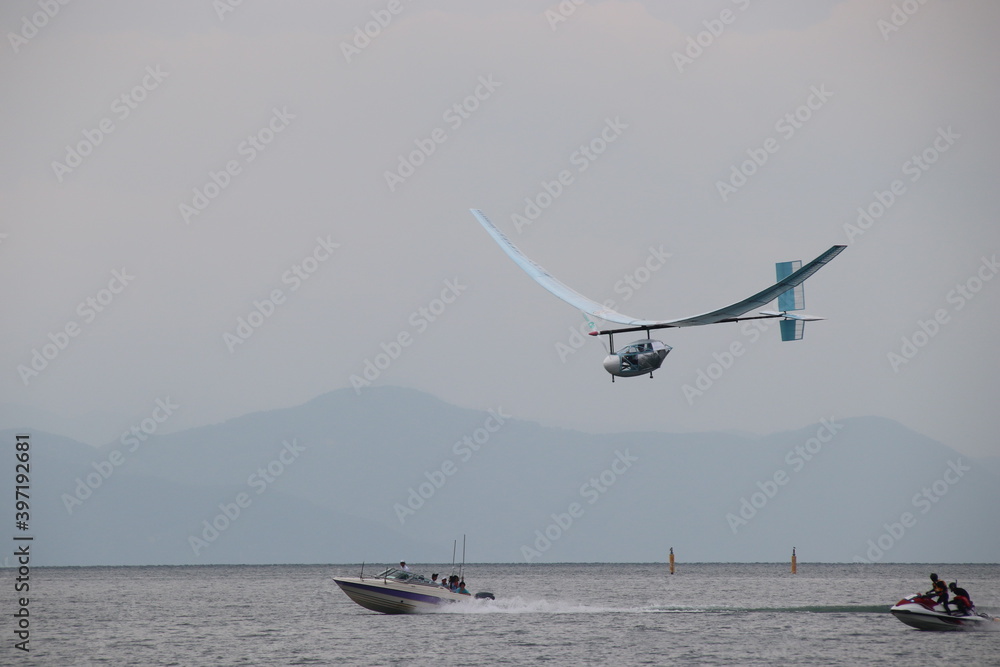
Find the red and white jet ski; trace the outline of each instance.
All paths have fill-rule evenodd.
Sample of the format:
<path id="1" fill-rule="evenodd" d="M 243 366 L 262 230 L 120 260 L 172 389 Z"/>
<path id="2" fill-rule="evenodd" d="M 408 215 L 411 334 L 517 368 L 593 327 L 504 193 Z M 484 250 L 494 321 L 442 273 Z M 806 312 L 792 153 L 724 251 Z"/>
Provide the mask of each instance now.
<path id="1" fill-rule="evenodd" d="M 952 612 L 946 612 L 943 605 L 937 604 L 934 598 L 920 594 L 910 596 L 901 600 L 890 609 L 891 613 L 902 622 L 912 627 L 924 630 L 955 630 L 991 626 L 999 620 L 988 615 L 976 613 L 974 607 L 969 613 L 962 615 Z"/>

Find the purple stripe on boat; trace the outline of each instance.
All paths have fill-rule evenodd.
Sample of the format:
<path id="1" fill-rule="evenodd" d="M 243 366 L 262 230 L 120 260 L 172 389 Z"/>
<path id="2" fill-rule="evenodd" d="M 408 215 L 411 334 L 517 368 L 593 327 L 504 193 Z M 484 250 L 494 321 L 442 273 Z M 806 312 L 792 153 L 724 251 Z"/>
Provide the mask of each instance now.
<path id="1" fill-rule="evenodd" d="M 408 591 L 403 591 L 382 586 L 373 586 L 356 582 L 338 581 L 337 583 L 341 585 L 359 589 L 367 592 L 385 596 L 402 598 L 414 600 L 433 604 L 437 604 L 448 601 L 432 595 L 425 595 Z"/>

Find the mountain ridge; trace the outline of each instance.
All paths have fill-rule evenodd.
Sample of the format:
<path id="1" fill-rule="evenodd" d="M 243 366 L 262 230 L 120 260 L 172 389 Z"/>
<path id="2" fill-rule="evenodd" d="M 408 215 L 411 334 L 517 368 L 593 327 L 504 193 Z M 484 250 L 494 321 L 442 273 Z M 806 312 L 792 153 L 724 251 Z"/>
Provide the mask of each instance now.
<path id="1" fill-rule="evenodd" d="M 883 417 L 825 418 L 813 425 L 752 437 L 729 433 L 585 433 L 518 420 L 498 406 L 483 410 L 459 407 L 413 389 L 382 387 L 329 392 L 300 405 L 253 413 L 203 427 L 152 435 L 132 448 L 119 441 L 98 448 L 41 431 L 31 431 L 37 564 L 76 565 L 351 562 L 400 559 L 438 561 L 458 534 L 470 535 L 470 559 L 482 562 L 656 562 L 674 545 L 691 561 L 770 562 L 785 560 L 793 544 L 803 559 L 822 561 L 996 562 L 1000 538 L 988 531 L 1000 486 L 996 462 L 971 458 Z M 0 461 L 0 471 L 10 480 L 14 461 Z M 0 505 L 12 513 L 10 499 Z M 14 440 L 9 429 L 0 438 Z"/>

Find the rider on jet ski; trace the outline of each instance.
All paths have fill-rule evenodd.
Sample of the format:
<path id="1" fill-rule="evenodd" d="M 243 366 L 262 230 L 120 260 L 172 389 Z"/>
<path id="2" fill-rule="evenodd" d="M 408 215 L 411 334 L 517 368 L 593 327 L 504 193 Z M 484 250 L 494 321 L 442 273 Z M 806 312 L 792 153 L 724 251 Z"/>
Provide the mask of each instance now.
<path id="1" fill-rule="evenodd" d="M 973 612 L 974 606 L 968 593 L 965 589 L 957 586 L 957 582 L 952 582 L 949 586 L 950 591 L 954 594 L 953 602 L 957 608 L 957 612 L 961 615 L 966 615 Z"/>
<path id="2" fill-rule="evenodd" d="M 967 590 L 958 586 L 956 581 L 946 586 L 944 581 L 939 579 L 936 573 L 932 573 L 930 577 L 934 588 L 924 593 L 924 597 L 934 598 L 936 602 L 943 605 L 946 613 L 963 616 L 975 613 L 975 607 Z M 953 597 L 949 602 L 949 589 Z M 955 609 L 949 609 L 953 605 Z"/>
<path id="3" fill-rule="evenodd" d="M 943 605 L 945 612 L 950 613 L 948 588 L 943 580 L 939 579 L 936 573 L 931 573 L 930 578 L 933 584 L 933 588 L 924 594 L 925 597 L 937 597 L 936 602 Z"/>

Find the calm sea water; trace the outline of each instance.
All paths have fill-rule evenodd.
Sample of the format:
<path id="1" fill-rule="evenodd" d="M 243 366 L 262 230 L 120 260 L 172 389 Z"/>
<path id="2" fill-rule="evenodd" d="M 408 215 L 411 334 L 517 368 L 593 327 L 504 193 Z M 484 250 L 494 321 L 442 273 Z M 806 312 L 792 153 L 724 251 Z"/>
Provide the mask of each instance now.
<path id="1" fill-rule="evenodd" d="M 414 616 L 386 616 L 367 611 L 349 600 L 330 579 L 334 575 L 357 575 L 359 565 L 82 568 L 39 568 L 31 570 L 31 654 L 15 650 L 10 614 L 3 613 L 0 664 L 75 665 L 636 665 L 911 665 L 931 664 L 1000 665 L 1000 631 L 923 632 L 906 627 L 886 611 L 901 597 L 928 587 L 931 570 L 968 588 L 979 609 L 1000 617 L 1000 565 L 871 565 L 800 564 L 797 576 L 789 574 L 787 564 L 680 564 L 672 577 L 663 564 L 466 565 L 465 574 L 471 591 L 490 590 L 498 596 L 496 602 L 452 605 L 443 613 Z M 10 607 L 14 577 L 8 570 L 4 607 Z M 450 566 L 415 566 L 416 571 L 449 572 Z"/>

